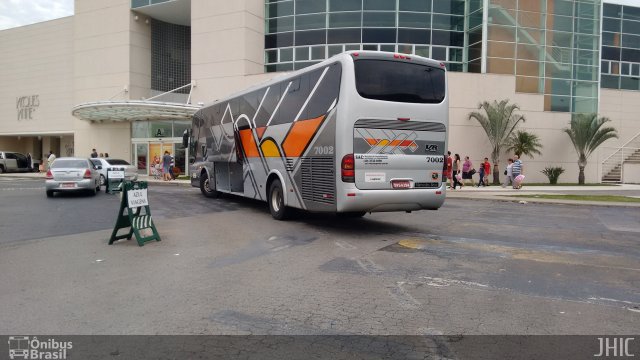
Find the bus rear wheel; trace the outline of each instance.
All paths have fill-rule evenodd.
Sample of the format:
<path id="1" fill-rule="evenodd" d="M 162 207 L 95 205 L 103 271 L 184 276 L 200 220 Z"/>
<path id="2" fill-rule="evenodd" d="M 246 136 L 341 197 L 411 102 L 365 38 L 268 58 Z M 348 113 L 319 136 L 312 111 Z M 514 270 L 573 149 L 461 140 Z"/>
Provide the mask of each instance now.
<path id="1" fill-rule="evenodd" d="M 284 220 L 288 218 L 290 211 L 284 204 L 284 194 L 282 186 L 280 180 L 276 179 L 271 184 L 269 188 L 269 194 L 268 199 L 269 209 L 273 218 L 277 220 Z"/>
<path id="2" fill-rule="evenodd" d="M 200 177 L 200 188 L 201 192 L 205 197 L 212 198 L 216 198 L 219 196 L 219 192 L 217 191 L 215 186 L 215 182 L 211 182 L 210 178 L 206 172 L 203 172 Z"/>

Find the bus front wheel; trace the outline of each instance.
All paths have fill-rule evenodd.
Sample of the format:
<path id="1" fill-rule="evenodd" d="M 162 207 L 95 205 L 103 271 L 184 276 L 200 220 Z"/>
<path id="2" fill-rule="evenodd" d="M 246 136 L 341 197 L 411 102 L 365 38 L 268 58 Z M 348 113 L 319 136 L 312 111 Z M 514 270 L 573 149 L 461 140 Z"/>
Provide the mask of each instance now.
<path id="1" fill-rule="evenodd" d="M 219 193 L 216 189 L 215 180 L 213 183 L 206 172 L 203 172 L 200 177 L 200 189 L 202 194 L 206 197 L 210 198 L 214 198 L 218 197 Z"/>
<path id="2" fill-rule="evenodd" d="M 269 195 L 268 199 L 269 209 L 273 218 L 277 220 L 285 220 L 288 216 L 290 211 L 284 204 L 284 192 L 280 180 L 276 179 L 271 184 L 269 188 Z"/>

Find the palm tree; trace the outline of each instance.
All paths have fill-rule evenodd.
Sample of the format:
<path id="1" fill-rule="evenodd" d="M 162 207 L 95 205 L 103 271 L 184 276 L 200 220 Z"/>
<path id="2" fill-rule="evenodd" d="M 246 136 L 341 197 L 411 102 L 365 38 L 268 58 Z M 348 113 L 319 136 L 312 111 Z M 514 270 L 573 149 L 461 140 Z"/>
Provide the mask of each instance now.
<path id="1" fill-rule="evenodd" d="M 515 104 L 509 104 L 509 100 L 506 99 L 499 102 L 495 100 L 491 103 L 484 101 L 479 105 L 479 109 L 484 109 L 485 114 L 478 111 L 471 112 L 469 115 L 469 120 L 473 119 L 477 120 L 485 131 L 492 146 L 491 158 L 493 162 L 493 184 L 500 184 L 499 175 L 499 171 L 497 166 L 500 154 L 503 147 L 507 146 L 510 136 L 520 121 L 525 121 L 524 116 L 513 113 L 520 108 Z"/>
<path id="2" fill-rule="evenodd" d="M 578 184 L 584 184 L 585 180 L 584 173 L 584 168 L 586 167 L 588 158 L 595 149 L 608 139 L 614 138 L 618 138 L 616 129 L 612 127 L 603 127 L 603 125 L 611 120 L 605 117 L 598 117 L 596 113 L 589 114 L 578 114 L 573 117 L 570 123 L 570 128 L 562 129 L 570 138 L 578 155 L 579 175 Z"/>
<path id="3" fill-rule="evenodd" d="M 509 139 L 507 151 L 509 152 L 513 152 L 519 156 L 526 155 L 534 159 L 534 155 L 541 155 L 541 148 L 543 147 L 538 136 L 532 133 L 525 131 L 517 130 L 514 135 L 513 133 Z"/>

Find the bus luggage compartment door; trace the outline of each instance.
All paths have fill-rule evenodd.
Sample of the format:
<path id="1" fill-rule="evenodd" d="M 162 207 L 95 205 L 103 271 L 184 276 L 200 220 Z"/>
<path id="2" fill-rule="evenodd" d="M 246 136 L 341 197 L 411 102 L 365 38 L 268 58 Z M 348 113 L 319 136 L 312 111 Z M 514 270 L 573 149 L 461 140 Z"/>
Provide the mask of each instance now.
<path id="1" fill-rule="evenodd" d="M 355 184 L 358 189 L 387 189 L 440 188 L 442 181 L 442 172 L 444 160 L 445 131 L 420 131 L 409 129 L 361 128 L 355 127 L 354 135 Z"/>

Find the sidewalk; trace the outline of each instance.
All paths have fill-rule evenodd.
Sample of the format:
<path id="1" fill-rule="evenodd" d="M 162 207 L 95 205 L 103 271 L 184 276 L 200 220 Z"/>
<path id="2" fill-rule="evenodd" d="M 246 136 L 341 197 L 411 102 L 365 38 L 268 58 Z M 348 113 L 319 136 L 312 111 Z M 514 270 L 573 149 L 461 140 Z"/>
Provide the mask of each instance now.
<path id="1" fill-rule="evenodd" d="M 549 203 L 579 205 L 612 206 L 640 207 L 640 203 L 630 203 L 557 199 L 541 199 L 516 197 L 512 195 L 526 195 L 530 196 L 541 195 L 616 195 L 640 198 L 640 185 L 634 184 L 628 184 L 605 186 L 527 186 L 519 190 L 515 190 L 510 187 L 504 188 L 496 185 L 478 188 L 474 186 L 466 186 L 458 190 L 447 190 L 447 198 L 464 199 L 503 201 L 517 202 Z M 141 174 L 137 180 L 146 181 L 154 186 L 173 186 L 190 187 L 190 180 L 179 180 L 165 181 Z M 19 179 L 30 178 L 44 178 L 44 173 L 7 173 L 0 174 L 0 178 L 15 178 Z"/>
<path id="2" fill-rule="evenodd" d="M 531 186 L 527 187 L 526 183 L 521 190 L 515 190 L 510 187 L 504 188 L 498 185 L 494 185 L 487 187 L 466 186 L 458 190 L 447 190 L 447 198 L 461 198 L 481 200 L 542 203 L 553 203 L 579 205 L 612 206 L 640 207 L 640 203 L 629 203 L 598 201 L 591 201 L 560 199 L 538 199 L 531 197 L 515 197 L 519 195 L 533 196 L 540 195 L 614 195 L 640 198 L 640 185 L 634 184 L 628 184 L 605 186 Z"/>

